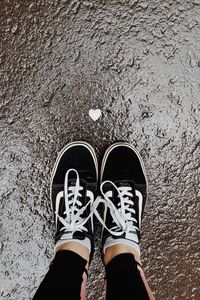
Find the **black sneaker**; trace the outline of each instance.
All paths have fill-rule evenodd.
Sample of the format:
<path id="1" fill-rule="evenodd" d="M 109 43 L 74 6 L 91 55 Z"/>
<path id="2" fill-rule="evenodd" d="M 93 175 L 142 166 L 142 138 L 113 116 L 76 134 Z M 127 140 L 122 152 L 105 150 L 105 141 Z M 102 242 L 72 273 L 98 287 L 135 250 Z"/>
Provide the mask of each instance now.
<path id="1" fill-rule="evenodd" d="M 52 206 L 55 216 L 56 229 L 55 240 L 56 247 L 69 241 L 73 241 L 75 240 L 88 248 L 91 255 L 92 255 L 94 248 L 93 236 L 94 232 L 93 225 L 92 207 L 96 191 L 98 178 L 98 164 L 96 155 L 94 149 L 87 142 L 72 142 L 64 147 L 57 157 L 53 170 L 51 178 L 50 190 Z"/>
<path id="2" fill-rule="evenodd" d="M 95 214 L 103 226 L 102 233 L 102 249 L 105 254 L 105 249 L 110 246 L 121 243 L 131 246 L 140 253 L 140 245 L 139 247 L 140 235 L 141 221 L 147 196 L 147 182 L 144 165 L 142 159 L 139 154 L 133 146 L 124 142 L 120 142 L 112 145 L 105 152 L 102 162 L 100 177 L 100 181 L 101 185 L 100 188 L 103 198 L 98 198 L 95 202 Z M 97 210 L 99 203 L 103 203 L 104 207 L 104 211 L 103 220 Z"/>

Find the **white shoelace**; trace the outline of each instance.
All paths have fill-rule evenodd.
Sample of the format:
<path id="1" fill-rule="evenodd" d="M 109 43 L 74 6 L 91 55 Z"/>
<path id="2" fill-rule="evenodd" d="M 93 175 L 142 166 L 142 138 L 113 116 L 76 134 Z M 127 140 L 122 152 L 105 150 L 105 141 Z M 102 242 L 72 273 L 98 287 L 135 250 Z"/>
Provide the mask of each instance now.
<path id="1" fill-rule="evenodd" d="M 105 181 L 101 184 L 100 188 L 103 198 L 98 196 L 93 205 L 94 213 L 104 228 L 106 228 L 109 233 L 116 236 L 121 236 L 124 232 L 135 233 L 137 229 L 138 231 L 138 227 L 133 224 L 133 222 L 138 223 L 136 219 L 131 215 L 136 213 L 133 207 L 133 201 L 129 198 L 133 197 L 132 188 L 128 186 L 117 187 L 113 182 L 109 181 Z M 103 188 L 105 184 L 109 184 L 114 187 L 117 192 L 118 192 L 118 196 L 120 200 L 117 208 L 110 199 L 113 195 L 112 189 L 104 193 Z M 108 228 L 105 223 L 106 219 L 107 209 L 110 208 L 110 213 L 113 219 L 113 221 L 116 225 L 111 228 Z M 97 209 L 100 203 L 104 204 L 105 209 L 104 212 L 104 219 L 102 219 Z"/>
<path id="2" fill-rule="evenodd" d="M 62 231 L 67 232 L 84 231 L 88 231 L 85 225 L 88 220 L 91 216 L 93 212 L 91 211 L 87 218 L 82 218 L 81 216 L 88 206 L 92 204 L 94 200 L 94 196 L 92 192 L 91 191 L 87 191 L 86 196 L 90 199 L 86 205 L 82 207 L 82 202 L 77 199 L 82 196 L 80 192 L 83 188 L 80 184 L 80 180 L 78 172 L 74 169 L 69 169 L 66 174 L 65 176 L 64 187 L 64 191 L 62 191 L 57 194 L 56 201 L 56 207 L 55 211 L 56 219 L 56 228 L 57 226 L 57 218 L 63 225 L 63 227 L 59 230 Z M 64 216 L 65 215 L 67 216 L 64 218 L 58 214 L 59 209 L 60 201 L 64 196 L 65 206 Z M 74 186 L 68 186 L 69 182 L 69 175 L 72 171 L 76 173 L 76 181 Z"/>

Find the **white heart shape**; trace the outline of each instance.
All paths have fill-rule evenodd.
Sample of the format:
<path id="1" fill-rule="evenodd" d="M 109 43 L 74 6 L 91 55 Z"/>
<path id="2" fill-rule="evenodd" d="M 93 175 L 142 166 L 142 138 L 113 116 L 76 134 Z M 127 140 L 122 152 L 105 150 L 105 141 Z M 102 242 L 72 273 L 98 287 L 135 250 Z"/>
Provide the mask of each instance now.
<path id="1" fill-rule="evenodd" d="M 89 115 L 92 119 L 94 121 L 98 120 L 101 116 L 102 113 L 100 109 L 90 109 L 89 111 Z"/>

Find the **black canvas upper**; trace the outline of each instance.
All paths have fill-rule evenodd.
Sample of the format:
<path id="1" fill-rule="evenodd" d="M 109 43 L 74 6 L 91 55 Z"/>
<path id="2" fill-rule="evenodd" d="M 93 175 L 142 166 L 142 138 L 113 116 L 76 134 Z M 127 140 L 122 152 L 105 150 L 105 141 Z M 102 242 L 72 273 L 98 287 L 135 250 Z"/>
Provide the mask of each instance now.
<path id="1" fill-rule="evenodd" d="M 143 169 L 141 165 L 141 160 L 133 149 L 128 147 L 125 145 L 119 145 L 119 146 L 111 148 L 107 155 L 107 157 L 105 161 L 106 152 L 104 156 L 104 168 L 102 168 L 101 173 L 102 182 L 109 180 L 115 184 L 118 188 L 124 186 L 131 187 L 133 196 L 129 198 L 133 203 L 133 207 L 135 210 L 135 214 L 130 214 L 138 221 L 131 223 L 137 227 L 139 224 L 139 209 L 138 205 L 139 201 L 138 194 L 141 193 L 143 199 L 142 206 L 142 215 L 146 201 L 147 193 L 147 185 Z M 116 209 L 120 200 L 118 196 L 118 192 L 114 186 L 108 183 L 104 185 L 104 192 L 112 189 L 112 197 L 111 201 L 114 202 Z M 109 236 L 110 236 L 114 239 L 119 239 L 115 235 L 111 235 L 104 227 L 102 235 L 102 247 Z M 108 209 L 105 222 L 107 227 L 111 229 L 114 226 L 112 218 Z M 140 227 L 137 231 L 138 238 L 140 241 Z M 126 233 L 123 233 L 119 238 L 124 238 Z"/>
<path id="2" fill-rule="evenodd" d="M 52 207 L 55 213 L 55 208 L 56 198 L 59 192 L 64 191 L 64 183 L 66 174 L 69 169 L 75 169 L 78 173 L 80 181 L 80 186 L 84 188 L 80 191 L 81 197 L 77 197 L 77 201 L 81 201 L 83 207 L 87 204 L 90 199 L 87 196 L 87 190 L 91 191 L 96 197 L 97 181 L 97 172 L 95 166 L 95 162 L 93 157 L 90 151 L 83 145 L 77 145 L 75 144 L 70 147 L 64 151 L 57 161 L 57 164 L 54 168 L 54 175 L 52 179 L 51 189 L 51 193 Z M 94 240 L 92 228 L 91 218 L 90 217 L 84 226 L 87 228 L 87 231 L 76 231 L 72 234 L 74 239 L 82 240 L 88 237 L 91 242 L 91 253 L 94 249 Z M 55 215 L 55 219 L 57 219 L 57 226 L 55 236 L 55 243 L 61 238 L 63 233 L 67 233 L 67 231 L 63 232 L 64 231 L 60 229 L 64 226 Z M 66 211 L 65 205 L 65 195 L 61 198 L 58 213 L 60 217 L 65 218 L 64 212 Z M 70 171 L 69 176 L 68 183 L 68 187 L 76 185 L 77 175 L 74 171 Z M 88 205 L 81 216 L 83 218 L 87 218 L 91 211 L 91 205 Z"/>
<path id="3" fill-rule="evenodd" d="M 73 145 L 71 148 L 67 149 L 67 150 L 62 156 L 60 159 L 56 172 L 53 179 L 53 184 L 63 184 L 65 176 L 67 170 L 72 168 L 77 170 L 79 174 L 80 178 L 85 180 L 89 183 L 97 183 L 97 175 L 96 173 L 94 161 L 88 149 L 82 145 Z"/>
<path id="4" fill-rule="evenodd" d="M 108 180 L 108 179 L 114 182 L 120 180 L 130 180 L 135 182 L 135 184 L 140 184 L 146 185 L 146 181 L 143 170 L 142 169 L 140 161 L 136 153 L 130 148 L 126 146 L 118 146 L 114 148 L 113 148 L 109 154 L 106 161 L 106 165 L 104 169 L 103 174 L 102 181 Z"/>

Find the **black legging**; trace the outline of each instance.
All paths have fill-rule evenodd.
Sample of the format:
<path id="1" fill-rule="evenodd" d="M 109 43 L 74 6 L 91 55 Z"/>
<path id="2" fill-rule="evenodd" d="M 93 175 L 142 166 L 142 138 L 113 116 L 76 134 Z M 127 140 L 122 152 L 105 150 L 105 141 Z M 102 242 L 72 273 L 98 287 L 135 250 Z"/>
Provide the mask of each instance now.
<path id="1" fill-rule="evenodd" d="M 85 267 L 88 262 L 77 254 L 71 251 L 64 250 L 57 253 L 52 263 L 48 272 L 39 287 L 33 299 L 35 300 L 54 299 L 58 300 L 61 299 L 80 300 L 80 295 L 83 273 L 86 272 Z M 137 267 L 137 263 L 132 254 L 120 254 L 111 260 L 106 267 L 106 273 L 107 285 L 106 290 L 107 300 L 149 300 L 149 297 Z"/>

